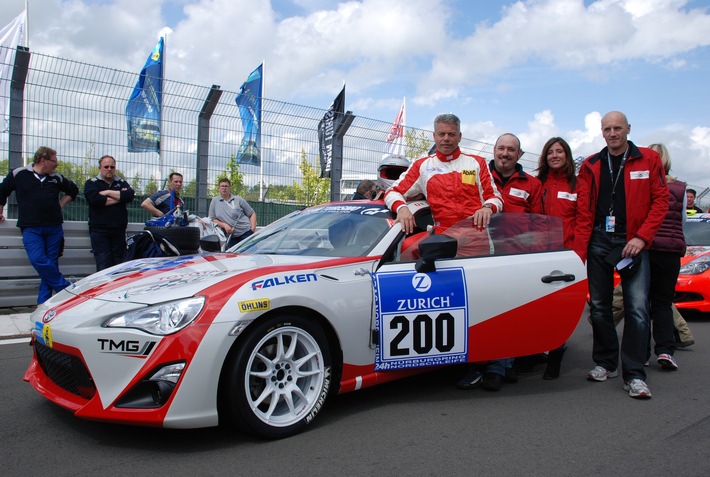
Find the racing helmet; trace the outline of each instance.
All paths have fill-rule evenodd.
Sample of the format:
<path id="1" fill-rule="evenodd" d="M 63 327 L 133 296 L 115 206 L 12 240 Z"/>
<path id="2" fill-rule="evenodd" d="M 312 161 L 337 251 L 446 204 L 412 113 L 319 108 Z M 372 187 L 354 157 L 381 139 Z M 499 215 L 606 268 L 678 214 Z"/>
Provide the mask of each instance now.
<path id="1" fill-rule="evenodd" d="M 410 163 L 403 155 L 389 154 L 383 157 L 378 168 L 378 174 L 377 185 L 379 189 L 386 191 L 410 166 Z"/>

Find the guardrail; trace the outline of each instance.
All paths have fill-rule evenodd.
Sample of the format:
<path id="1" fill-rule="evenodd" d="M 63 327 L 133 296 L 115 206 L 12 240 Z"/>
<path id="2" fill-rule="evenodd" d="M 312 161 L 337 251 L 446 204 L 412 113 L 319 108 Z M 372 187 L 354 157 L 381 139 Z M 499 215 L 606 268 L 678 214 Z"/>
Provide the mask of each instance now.
<path id="1" fill-rule="evenodd" d="M 32 306 L 36 304 L 40 280 L 36 271 L 28 260 L 22 241 L 20 229 L 16 227 L 16 220 L 8 219 L 0 223 L 0 307 Z M 82 278 L 96 272 L 96 264 L 91 249 L 88 224 L 82 221 L 66 221 L 63 225 L 65 237 L 65 244 L 63 256 L 59 260 L 59 267 L 61 271 L 67 278 L 71 277 Z M 132 235 L 143 230 L 144 223 L 128 223 L 127 235 Z"/>

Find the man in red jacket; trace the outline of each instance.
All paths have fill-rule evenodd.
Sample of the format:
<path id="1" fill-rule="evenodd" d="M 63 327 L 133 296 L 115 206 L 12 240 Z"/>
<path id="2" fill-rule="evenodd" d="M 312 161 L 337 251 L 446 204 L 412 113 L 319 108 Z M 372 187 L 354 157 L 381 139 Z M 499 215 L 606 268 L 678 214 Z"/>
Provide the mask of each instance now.
<path id="1" fill-rule="evenodd" d="M 612 314 L 613 275 L 615 266 L 621 277 L 626 308 L 625 323 L 621 347 L 621 363 L 625 389 L 633 398 L 651 398 L 651 393 L 645 382 L 646 376 L 644 366 L 648 349 L 650 324 L 649 320 L 648 297 L 650 277 L 648 249 L 668 210 L 669 194 L 664 171 L 659 155 L 651 149 L 638 147 L 628 140 L 630 126 L 624 113 L 614 111 L 605 115 L 601 120 L 602 133 L 608 147 L 587 158 L 581 166 L 578 179 L 578 205 L 574 249 L 587 264 L 590 299 L 590 314 L 593 331 L 593 359 L 597 365 L 586 375 L 589 381 L 605 381 L 618 375 L 619 345 Z"/>

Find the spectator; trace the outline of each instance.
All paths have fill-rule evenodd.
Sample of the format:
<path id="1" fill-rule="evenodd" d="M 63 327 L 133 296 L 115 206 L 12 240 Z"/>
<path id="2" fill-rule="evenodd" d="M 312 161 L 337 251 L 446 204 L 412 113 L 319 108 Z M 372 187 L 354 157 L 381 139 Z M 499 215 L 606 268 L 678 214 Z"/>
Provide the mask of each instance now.
<path id="1" fill-rule="evenodd" d="M 694 211 L 697 213 L 703 213 L 703 210 L 695 204 L 695 200 L 698 192 L 691 188 L 686 189 L 687 206 L 686 210 L 690 211 Z"/>
<path id="2" fill-rule="evenodd" d="M 352 200 L 371 200 L 373 197 L 376 189 L 376 185 L 374 181 L 367 179 L 361 181 L 358 185 L 354 194 L 353 195 Z"/>
<path id="3" fill-rule="evenodd" d="M 531 213 L 542 214 L 542 184 L 537 178 L 524 172 L 521 166 L 518 162 L 524 153 L 519 138 L 511 133 L 507 133 L 498 137 L 494 146 L 494 159 L 490 161 L 489 166 L 497 188 L 501 191 L 504 203 L 504 212 Z M 516 368 L 523 372 L 530 372 L 538 361 L 544 359 L 544 355 L 532 355 L 516 359 L 510 358 L 491 362 L 486 369 L 483 385 L 486 389 L 500 388 L 500 384 L 507 374 L 509 381 L 515 381 L 514 372 L 512 368 L 515 360 Z M 520 224 L 511 223 L 510 227 L 515 227 Z M 491 376 L 495 373 L 499 376 Z"/>
<path id="4" fill-rule="evenodd" d="M 128 214 L 126 204 L 132 202 L 134 198 L 134 191 L 126 181 L 116 175 L 116 161 L 111 155 L 104 155 L 99 161 L 99 175 L 85 182 L 84 189 L 84 194 L 89 206 L 89 227 L 92 250 L 96 263 L 97 271 L 122 263 L 126 249 L 126 231 L 128 223 Z"/>
<path id="5" fill-rule="evenodd" d="M 502 211 L 503 204 L 488 167 L 482 157 L 462 153 L 458 145 L 462 137 L 459 118 L 452 114 L 443 114 L 436 117 L 434 123 L 434 138 L 436 149 L 433 154 L 417 160 L 409 168 L 385 193 L 385 202 L 390 209 L 397 214 L 397 220 L 406 234 L 412 233 L 415 227 L 415 220 L 405 203 L 407 199 L 423 194 L 429 202 L 435 223 L 435 229 L 438 234 L 460 220 L 471 217 L 476 227 L 483 228 L 489 224 L 492 214 Z M 470 389 L 481 384 L 482 374 L 473 366 L 471 372 L 458 383 L 459 388 Z M 500 378 L 496 376 L 484 380 L 485 387 L 500 389 Z"/>
<path id="6" fill-rule="evenodd" d="M 685 219 L 684 207 L 686 184 L 670 176 L 671 161 L 666 147 L 662 144 L 653 144 L 648 147 L 659 153 L 665 171 L 669 192 L 669 208 L 661 227 L 654 238 L 649 252 L 650 272 L 650 314 L 655 352 L 658 364 L 664 369 L 673 371 L 679 369 L 674 357 L 676 347 L 674 317 L 674 312 L 673 299 L 680 266 L 681 257 L 685 254 L 686 245 L 683 230 L 683 223 Z M 623 307 L 619 313 L 618 308 L 623 306 L 623 300 L 615 300 L 615 320 L 618 315 L 623 316 Z M 646 357 L 650 358 L 650 345 Z"/>
<path id="7" fill-rule="evenodd" d="M 42 146 L 35 152 L 33 163 L 9 172 L 0 186 L 0 221 L 4 220 L 4 207 L 10 194 L 15 190 L 18 207 L 18 215 L 17 226 L 21 229 L 23 243 L 30 262 L 39 274 L 40 282 L 38 297 L 38 304 L 42 304 L 52 296 L 52 291 L 58 292 L 70 285 L 59 270 L 58 261 L 64 242 L 62 208 L 71 201 L 75 199 L 79 192 L 76 184 L 55 171 L 58 165 L 57 152 L 51 148 Z M 60 199 L 60 192 L 65 194 Z"/>
<path id="8" fill-rule="evenodd" d="M 230 248 L 251 235 L 256 231 L 257 216 L 253 209 L 246 200 L 231 193 L 231 183 L 227 177 L 219 180 L 218 187 L 220 195 L 213 198 L 210 204 L 208 214 L 212 221 L 224 230 L 228 238 L 225 250 Z"/>
<path id="9" fill-rule="evenodd" d="M 183 177 L 181 173 L 174 172 L 169 175 L 168 189 L 159 191 L 147 198 L 141 203 L 141 207 L 156 217 L 161 217 L 178 207 L 183 207 L 184 203 L 180 197 L 180 192 L 183 185 Z"/>
<path id="10" fill-rule="evenodd" d="M 546 215 L 561 217 L 563 221 L 564 244 L 565 248 L 573 248 L 574 242 L 574 229 L 577 210 L 576 177 L 575 166 L 570 147 L 566 141 L 559 137 L 553 137 L 547 141 L 542 150 L 538 166 L 538 178 L 542 184 L 542 212 Z M 559 378 L 562 358 L 567 346 L 564 344 L 558 348 L 549 352 L 543 378 L 549 380 Z"/>
<path id="11" fill-rule="evenodd" d="M 624 388 L 632 398 L 651 398 L 651 393 L 646 383 L 645 364 L 649 337 L 649 311 L 648 307 L 650 272 L 648 250 L 668 211 L 668 189 L 659 154 L 650 149 L 636 147 L 628 138 L 630 126 L 624 113 L 614 111 L 606 114 L 601 121 L 602 134 L 608 146 L 588 158 L 582 163 L 578 179 L 578 211 L 575 229 L 575 251 L 587 264 L 590 299 L 590 318 L 593 330 L 593 359 L 596 365 L 587 375 L 589 381 L 603 381 L 616 376 L 619 359 L 619 343 L 612 316 L 613 274 L 615 266 L 622 269 L 621 278 L 626 309 L 621 351 L 621 358 Z M 632 261 L 627 273 L 620 264 Z"/>

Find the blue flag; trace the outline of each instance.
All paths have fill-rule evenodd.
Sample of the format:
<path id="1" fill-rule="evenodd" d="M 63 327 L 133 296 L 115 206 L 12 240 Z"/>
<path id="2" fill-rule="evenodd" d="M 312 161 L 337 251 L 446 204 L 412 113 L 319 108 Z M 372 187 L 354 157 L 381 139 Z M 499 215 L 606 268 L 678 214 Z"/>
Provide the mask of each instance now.
<path id="1" fill-rule="evenodd" d="M 260 154 L 261 122 L 262 63 L 248 77 L 241 87 L 235 101 L 239 108 L 242 123 L 244 131 L 244 136 L 239 147 L 237 155 L 237 163 L 249 164 L 251 165 L 260 166 L 261 162 Z"/>
<path id="2" fill-rule="evenodd" d="M 160 126 L 162 99 L 163 55 L 164 39 L 161 37 L 158 43 L 152 51 L 142 69 L 138 80 L 126 106 L 126 115 L 128 138 L 128 152 L 160 152 Z"/>

